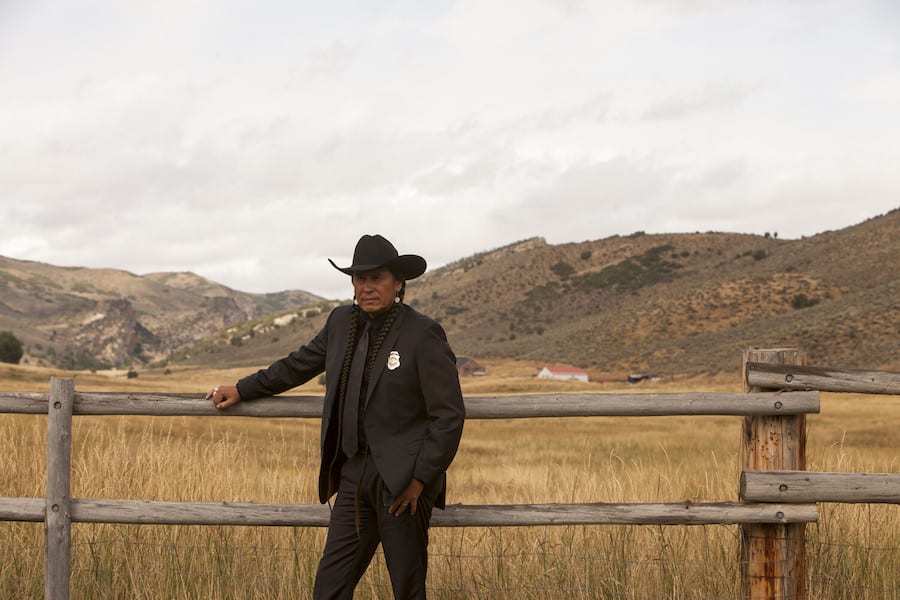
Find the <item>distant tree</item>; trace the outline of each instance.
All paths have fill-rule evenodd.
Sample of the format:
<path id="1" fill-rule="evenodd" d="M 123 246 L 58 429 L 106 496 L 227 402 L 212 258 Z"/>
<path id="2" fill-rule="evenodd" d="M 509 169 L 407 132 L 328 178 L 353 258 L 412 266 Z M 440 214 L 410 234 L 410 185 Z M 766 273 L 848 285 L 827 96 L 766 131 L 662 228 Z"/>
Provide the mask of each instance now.
<path id="1" fill-rule="evenodd" d="M 23 355 L 23 348 L 21 343 L 11 331 L 2 331 L 0 334 L 0 362 L 18 364 Z"/>

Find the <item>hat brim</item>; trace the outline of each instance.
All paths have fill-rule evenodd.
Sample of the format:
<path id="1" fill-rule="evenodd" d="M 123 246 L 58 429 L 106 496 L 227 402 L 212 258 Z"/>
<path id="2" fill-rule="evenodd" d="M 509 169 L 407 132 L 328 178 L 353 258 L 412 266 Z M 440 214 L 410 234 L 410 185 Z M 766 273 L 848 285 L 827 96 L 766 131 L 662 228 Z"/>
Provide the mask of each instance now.
<path id="1" fill-rule="evenodd" d="M 334 268 L 341 272 L 351 276 L 354 272 L 371 270 L 386 267 L 398 276 L 405 280 L 409 280 L 414 279 L 422 275 L 427 270 L 427 263 L 423 257 L 416 255 L 400 255 L 385 263 L 379 264 L 368 264 L 352 265 L 348 267 L 340 267 L 329 258 L 328 261 Z"/>

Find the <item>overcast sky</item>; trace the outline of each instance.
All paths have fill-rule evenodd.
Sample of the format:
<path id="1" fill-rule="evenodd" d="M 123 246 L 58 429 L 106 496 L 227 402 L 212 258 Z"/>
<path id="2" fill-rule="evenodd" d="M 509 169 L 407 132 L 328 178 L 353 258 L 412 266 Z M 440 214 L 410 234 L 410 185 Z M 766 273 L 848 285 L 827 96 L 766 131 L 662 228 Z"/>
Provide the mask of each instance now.
<path id="1" fill-rule="evenodd" d="M 347 265 L 360 234 L 382 232 L 404 253 L 420 253 L 434 266 L 532 236 L 542 236 L 554 244 L 635 232 L 732 231 L 793 238 L 846 227 L 900 206 L 900 4 L 895 0 L 442 0 L 309 2 L 296 0 L 0 0 L 0 255 L 64 265 L 122 268 L 137 273 L 189 270 L 245 292 L 303 289 L 332 298 L 350 297 L 349 281 L 325 261 Z"/>

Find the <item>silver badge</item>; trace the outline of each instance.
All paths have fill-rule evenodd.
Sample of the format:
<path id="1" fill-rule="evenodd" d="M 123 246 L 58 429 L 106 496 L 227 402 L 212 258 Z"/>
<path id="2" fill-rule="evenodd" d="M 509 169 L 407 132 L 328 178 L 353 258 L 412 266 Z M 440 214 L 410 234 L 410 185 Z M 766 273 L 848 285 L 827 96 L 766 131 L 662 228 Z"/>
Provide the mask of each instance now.
<path id="1" fill-rule="evenodd" d="M 391 351 L 388 358 L 387 363 L 387 367 L 389 370 L 393 370 L 397 369 L 400 365 L 400 356 L 399 352 L 395 351 Z"/>

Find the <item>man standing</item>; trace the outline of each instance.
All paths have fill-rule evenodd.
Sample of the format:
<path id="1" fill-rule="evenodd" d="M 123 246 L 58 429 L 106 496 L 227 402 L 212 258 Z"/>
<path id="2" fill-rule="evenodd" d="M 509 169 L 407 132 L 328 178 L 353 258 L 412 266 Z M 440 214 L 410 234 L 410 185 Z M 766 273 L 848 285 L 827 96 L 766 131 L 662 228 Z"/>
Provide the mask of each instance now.
<path id="1" fill-rule="evenodd" d="M 329 316 L 325 326 L 308 344 L 232 386 L 217 386 L 206 395 L 221 410 L 238 402 L 281 393 L 325 372 L 327 385 L 322 418 L 319 496 L 323 504 L 336 493 L 326 543 L 316 576 L 314 599 L 351 598 L 380 541 L 396 598 L 425 598 L 428 528 L 433 507 L 445 507 L 446 471 L 457 452 L 465 415 L 454 355 L 439 324 L 403 303 L 406 281 L 422 275 L 427 267 L 424 259 L 416 255 L 400 255 L 391 243 L 381 235 L 363 235 L 355 247 L 352 266 L 336 268 L 352 278 L 355 304 L 336 308 Z"/>

